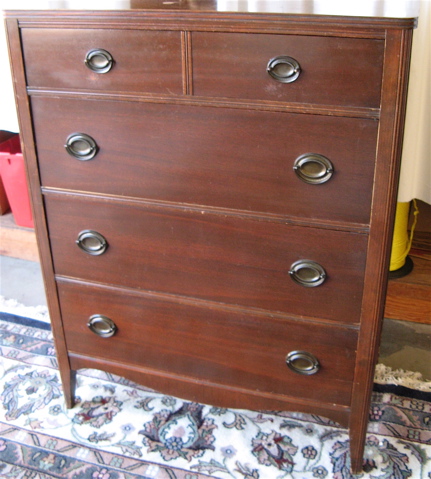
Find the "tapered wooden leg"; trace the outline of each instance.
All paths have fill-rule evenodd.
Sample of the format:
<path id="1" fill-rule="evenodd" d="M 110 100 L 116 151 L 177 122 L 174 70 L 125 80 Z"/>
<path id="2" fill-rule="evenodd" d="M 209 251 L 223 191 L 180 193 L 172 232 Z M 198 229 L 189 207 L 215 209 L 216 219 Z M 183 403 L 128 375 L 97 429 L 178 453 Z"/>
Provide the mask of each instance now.
<path id="1" fill-rule="evenodd" d="M 75 399 L 76 377 L 76 371 L 73 370 L 69 370 L 63 374 L 62 373 L 62 378 L 63 392 L 65 400 L 66 406 L 69 409 L 74 406 Z"/>
<path id="2" fill-rule="evenodd" d="M 350 447 L 351 469 L 352 474 L 358 474 L 362 472 L 363 468 L 364 458 L 364 450 L 365 440 L 367 428 L 367 422 L 364 424 L 360 424 L 359 427 L 352 427 L 349 429 Z"/>

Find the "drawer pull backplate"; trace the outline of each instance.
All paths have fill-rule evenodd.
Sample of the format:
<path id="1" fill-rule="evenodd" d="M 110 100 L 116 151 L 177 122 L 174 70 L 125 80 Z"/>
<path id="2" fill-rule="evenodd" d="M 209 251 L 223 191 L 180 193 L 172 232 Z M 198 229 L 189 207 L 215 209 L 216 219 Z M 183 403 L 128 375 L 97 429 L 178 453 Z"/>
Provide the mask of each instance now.
<path id="1" fill-rule="evenodd" d="M 308 184 L 319 184 L 327 182 L 332 177 L 334 170 L 333 166 L 330 160 L 322 155 L 312 153 L 308 153 L 298 157 L 295 161 L 293 168 L 297 176 L 303 181 Z"/>
<path id="2" fill-rule="evenodd" d="M 312 354 L 308 352 L 304 351 L 293 351 L 287 354 L 286 363 L 289 368 L 293 371 L 299 374 L 304 375 L 312 375 L 317 373 L 320 368 L 320 364 L 317 358 Z"/>
<path id="3" fill-rule="evenodd" d="M 270 76 L 274 79 L 282 83 L 290 83 L 295 81 L 299 76 L 301 72 L 301 68 L 299 63 L 295 59 L 288 56 L 277 56 L 269 61 L 267 65 L 267 71 Z"/>
<path id="4" fill-rule="evenodd" d="M 290 277 L 297 283 L 303 286 L 308 287 L 316 287 L 320 285 L 325 281 L 326 277 L 326 273 L 323 267 L 319 264 L 313 261 L 309 260 L 299 260 L 292 264 L 289 273 Z"/>
<path id="5" fill-rule="evenodd" d="M 93 159 L 96 155 L 98 151 L 98 147 L 94 139 L 88 135 L 81 133 L 74 133 L 69 136 L 66 141 L 65 148 L 68 154 L 73 157 L 79 160 L 83 161 L 87 161 Z"/>
<path id="6" fill-rule="evenodd" d="M 113 66 L 114 62 L 112 55 L 108 51 L 101 49 L 93 49 L 87 53 L 85 60 L 85 65 L 92 71 L 96 73 L 106 73 L 110 71 Z"/>
<path id="7" fill-rule="evenodd" d="M 76 243 L 80 249 L 86 253 L 94 256 L 103 254 L 106 250 L 108 246 L 107 242 L 103 235 L 95 231 L 89 230 L 84 230 L 79 233 L 77 238 Z"/>
<path id="8" fill-rule="evenodd" d="M 109 318 L 103 315 L 96 314 L 91 316 L 88 321 L 87 325 L 92 332 L 103 338 L 108 338 L 113 336 L 116 332 L 117 328 L 114 322 Z"/>

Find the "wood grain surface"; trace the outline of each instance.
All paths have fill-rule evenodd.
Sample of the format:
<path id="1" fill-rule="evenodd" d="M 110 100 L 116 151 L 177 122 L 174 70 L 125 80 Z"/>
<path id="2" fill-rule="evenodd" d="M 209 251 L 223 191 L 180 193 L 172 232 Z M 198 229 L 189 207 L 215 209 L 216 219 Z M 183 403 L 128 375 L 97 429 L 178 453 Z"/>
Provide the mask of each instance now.
<path id="1" fill-rule="evenodd" d="M 182 94 L 182 62 L 180 32 L 170 32 L 119 30 L 121 31 L 88 29 L 83 30 L 71 29 L 55 29 L 43 30 L 35 28 L 22 30 L 23 52 L 26 64 L 27 85 L 33 87 L 57 88 L 78 90 L 80 89 L 125 91 Z M 114 59 L 114 65 L 109 74 L 94 73 L 86 67 L 84 61 L 88 52 L 95 49 L 103 49 L 109 52 Z"/>
<path id="2" fill-rule="evenodd" d="M 350 324 L 359 322 L 361 307 L 367 236 L 357 234 L 303 227 L 193 211 L 153 207 L 139 204 L 124 204 L 104 199 L 51 193 L 44 196 L 54 265 L 56 274 L 149 290 L 170 293 L 218 302 L 312 317 L 317 317 Z M 325 282 L 318 287 L 305 287 L 294 282 L 288 274 L 292 264 L 300 260 L 311 260 L 321 264 L 328 274 Z M 94 230 L 103 235 L 109 244 L 107 251 L 99 256 L 92 256 L 80 250 L 75 242 L 80 231 Z"/>
<path id="3" fill-rule="evenodd" d="M 374 120 L 308 115 L 180 105 L 50 98 L 33 96 L 32 106 L 42 186 L 124 196 L 269 214 L 369 225 L 378 123 Z M 300 180 L 292 168 L 297 157 L 308 153 L 317 153 L 326 157 L 333 163 L 334 173 L 327 183 L 311 185 Z M 68 136 L 77 132 L 89 134 L 98 145 L 99 151 L 93 160 L 81 161 L 68 155 L 64 147 Z"/>
<path id="4" fill-rule="evenodd" d="M 330 105 L 351 105 L 373 108 L 379 107 L 384 45 L 383 40 L 321 37 L 310 36 L 248 35 L 241 33 L 208 33 L 194 32 L 192 36 L 193 56 L 193 93 L 198 96 L 210 96 L 257 99 Z M 271 78 L 267 72 L 268 61 L 278 56 L 288 56 L 294 58 L 300 64 L 302 72 L 297 80 L 291 83 L 282 83 Z"/>
<path id="5" fill-rule="evenodd" d="M 248 408 L 286 408 L 326 415 L 349 426 L 352 472 L 361 471 L 374 371 L 383 316 L 403 133 L 413 18 L 331 16 L 269 12 L 218 12 L 207 2 L 194 10 L 194 2 L 182 2 L 183 7 L 148 10 L 8 13 L 6 20 L 20 123 L 42 263 L 66 403 L 73 406 L 76 369 L 95 366 L 191 400 Z M 297 397 L 290 395 L 295 386 L 280 359 L 289 348 L 311 348 L 322 361 L 321 384 L 318 373 L 311 379 L 317 387 L 307 391 L 308 378 L 298 378 Z M 302 153 L 321 153 L 334 161 L 335 175 L 325 185 L 301 185 L 292 174 L 292 161 Z M 120 326 L 112 350 L 93 340 L 81 319 L 93 313 L 113 315 Z M 86 165 L 64 155 L 64 142 L 71 132 L 94 135 L 100 153 Z M 308 289 L 293 282 L 288 270 L 299 259 L 316 261 L 324 267 L 328 276 L 322 285 Z M 301 64 L 301 73 L 294 83 L 279 83 L 266 73 L 268 60 L 280 55 L 292 56 Z M 102 256 L 89 256 L 75 245 L 79 231 L 93 229 L 107 237 L 108 249 Z M 106 48 L 116 60 L 108 75 L 91 72 L 84 64 L 85 54 L 92 48 Z M 151 2 L 136 2 L 134 8 L 155 5 Z M 109 304 L 111 311 L 94 311 Z"/>
<path id="6" fill-rule="evenodd" d="M 352 382 L 357 332 L 352 329 L 315 324 L 311 335 L 308 325 L 302 322 L 251 313 L 247 311 L 222 310 L 202 304 L 164 298 L 157 295 L 143 294 L 128 290 L 104 287 L 61 280 L 58 284 L 62 311 L 65 319 L 66 339 L 70 352 L 142 367 L 167 374 L 199 380 L 204 378 L 208 383 L 288 396 L 295 396 L 313 401 L 349 405 Z M 297 350 L 310 352 L 319 360 L 321 368 L 315 375 L 306 376 L 293 372 L 287 367 L 285 360 L 288 353 Z M 118 329 L 115 335 L 109 338 L 100 338 L 87 327 L 88 318 L 95 314 L 105 314 L 115 323 Z"/>

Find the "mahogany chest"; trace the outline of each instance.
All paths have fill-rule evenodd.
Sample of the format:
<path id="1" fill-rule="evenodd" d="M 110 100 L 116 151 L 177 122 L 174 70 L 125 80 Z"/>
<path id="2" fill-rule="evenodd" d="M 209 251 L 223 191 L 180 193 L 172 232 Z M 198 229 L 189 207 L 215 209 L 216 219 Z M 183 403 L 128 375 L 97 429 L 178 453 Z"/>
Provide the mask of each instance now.
<path id="1" fill-rule="evenodd" d="M 73 406 L 75 373 L 81 368 L 98 368 L 125 376 L 167 394 L 210 404 L 253 409 L 295 410 L 323 415 L 350 428 L 352 470 L 360 471 L 384 302 L 403 124 L 413 18 L 331 16 L 279 11 L 280 2 L 266 2 L 268 10 L 257 12 L 219 10 L 214 2 L 138 2 L 130 9 L 114 11 L 16 11 L 5 14 L 21 131 L 46 289 L 67 406 Z"/>

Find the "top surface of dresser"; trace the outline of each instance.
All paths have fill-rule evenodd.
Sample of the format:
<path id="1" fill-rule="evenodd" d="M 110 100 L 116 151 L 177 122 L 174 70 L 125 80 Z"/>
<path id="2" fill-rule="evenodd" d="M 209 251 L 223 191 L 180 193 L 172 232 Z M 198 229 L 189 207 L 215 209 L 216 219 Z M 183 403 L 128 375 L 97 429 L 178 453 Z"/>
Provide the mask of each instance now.
<path id="1" fill-rule="evenodd" d="M 85 10 L 89 11 L 108 10 L 116 10 L 124 13 L 142 10 L 156 10 L 194 12 L 198 11 L 202 12 L 269 13 L 300 15 L 331 15 L 336 16 L 378 18 L 382 19 L 387 18 L 400 19 L 418 17 L 419 0 L 412 0 L 397 2 L 390 0 L 378 0 L 363 2 L 330 2 L 323 0 L 261 0 L 257 1 L 237 0 L 175 0 L 171 1 L 155 0 L 109 0 L 102 2 L 98 0 L 90 0 L 86 2 L 79 0 L 70 0 L 66 3 L 62 0 L 44 1 L 34 0 L 29 10 L 29 3 L 21 7 L 32 13 L 38 10 L 71 10 Z M 1 7 L 6 10 L 17 10 L 21 8 L 20 3 L 15 0 L 4 0 Z"/>

